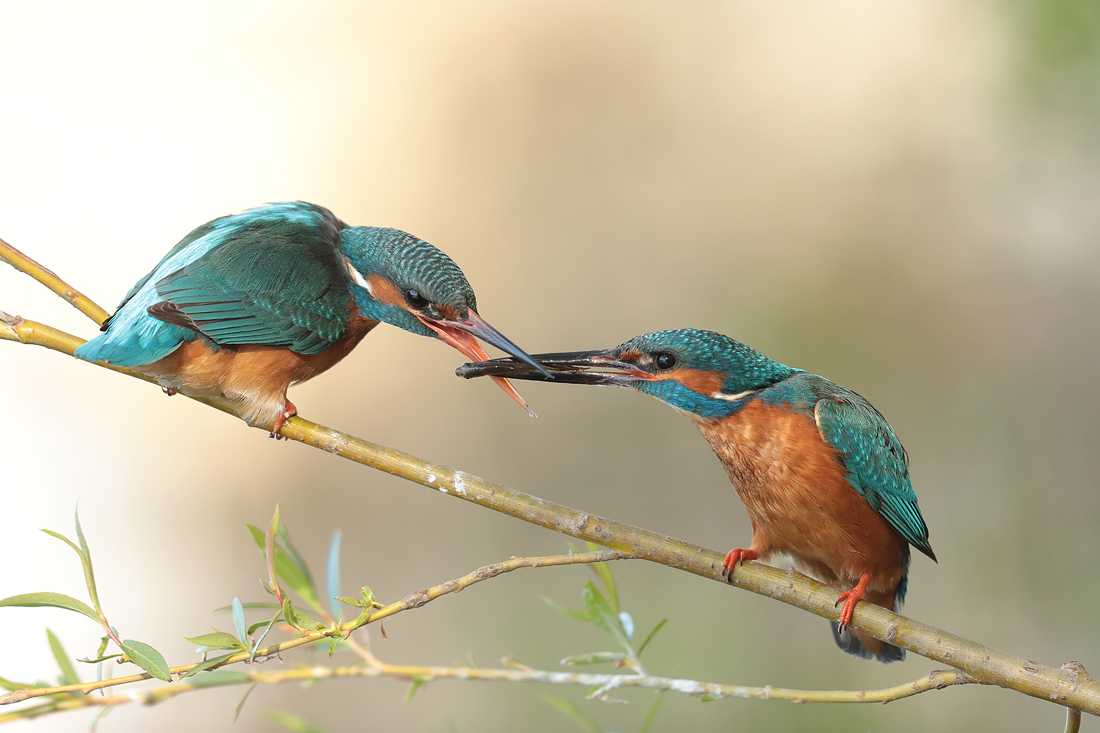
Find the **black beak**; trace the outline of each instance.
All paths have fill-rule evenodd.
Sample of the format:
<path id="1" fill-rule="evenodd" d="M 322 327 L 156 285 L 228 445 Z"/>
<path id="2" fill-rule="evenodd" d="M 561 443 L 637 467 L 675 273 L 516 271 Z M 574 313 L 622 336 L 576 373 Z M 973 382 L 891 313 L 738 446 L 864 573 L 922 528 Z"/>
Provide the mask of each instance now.
<path id="1" fill-rule="evenodd" d="M 536 371 L 530 364 L 511 358 L 506 358 L 465 364 L 456 369 L 456 375 L 467 379 L 484 376 L 543 381 L 551 379 L 556 383 L 561 383 L 630 386 L 637 381 L 650 381 L 655 379 L 654 375 L 639 369 L 637 364 L 619 360 L 612 350 L 597 351 L 565 352 L 533 355 L 532 359 L 551 373 L 549 377 L 540 371 Z"/>

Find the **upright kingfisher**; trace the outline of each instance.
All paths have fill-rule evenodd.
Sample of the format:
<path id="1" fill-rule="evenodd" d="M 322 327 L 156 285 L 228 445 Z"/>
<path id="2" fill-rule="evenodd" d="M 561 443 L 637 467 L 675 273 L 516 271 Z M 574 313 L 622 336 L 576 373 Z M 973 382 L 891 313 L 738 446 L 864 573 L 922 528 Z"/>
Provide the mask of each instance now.
<path id="1" fill-rule="evenodd" d="M 533 359 L 554 373 L 554 382 L 630 387 L 668 403 L 696 426 L 721 462 L 747 510 L 754 531 L 749 549 L 733 548 L 724 559 L 723 574 L 731 581 L 737 565 L 746 560 L 765 560 L 774 553 L 787 553 L 802 570 L 841 590 L 837 603 L 844 605 L 833 631 L 838 646 L 847 653 L 888 663 L 905 659 L 905 650 L 848 628 L 857 603 L 863 599 L 896 612 L 905 598 L 911 545 L 936 561 L 908 472 L 908 456 L 885 418 L 863 397 L 822 377 L 781 364 L 739 342 L 712 331 L 685 329 L 644 334 L 608 350 L 535 355 Z M 509 358 L 459 367 L 459 377 L 500 376 L 545 380 L 545 375 Z"/>
<path id="2" fill-rule="evenodd" d="M 191 231 L 124 298 L 115 313 L 102 326 L 103 333 L 75 350 L 80 359 L 136 369 L 155 378 L 168 393 L 225 397 L 238 404 L 238 414 L 250 424 L 271 425 L 273 437 L 297 410 L 287 397 L 287 388 L 326 371 L 348 354 L 370 330 L 383 321 L 419 335 L 437 337 L 472 359 L 488 359 L 475 336 L 541 370 L 537 363 L 478 315 L 473 291 L 459 267 L 442 251 L 410 234 L 391 228 L 350 227 L 323 207 L 303 202 L 270 203 L 208 222 Z M 530 411 L 525 401 L 504 378 L 495 379 L 513 399 Z"/>

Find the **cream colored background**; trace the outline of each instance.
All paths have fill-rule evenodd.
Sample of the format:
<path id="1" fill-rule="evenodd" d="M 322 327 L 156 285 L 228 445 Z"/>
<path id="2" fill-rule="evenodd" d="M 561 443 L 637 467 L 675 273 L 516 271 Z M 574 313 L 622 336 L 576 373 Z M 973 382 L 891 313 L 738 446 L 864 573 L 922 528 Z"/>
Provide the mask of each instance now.
<path id="1" fill-rule="evenodd" d="M 914 558 L 907 614 L 1048 665 L 1075 659 L 1100 672 L 1097 453 L 1100 180 L 1087 68 L 1038 72 L 1026 5 L 918 0 L 891 3 L 415 2 L 0 3 L 0 236 L 45 263 L 108 309 L 192 226 L 269 200 L 304 199 L 328 206 L 349 223 L 398 226 L 439 245 L 463 267 L 478 294 L 481 314 L 529 352 L 611 346 L 641 332 L 680 326 L 710 327 L 861 392 L 887 415 L 912 456 L 912 474 L 941 564 Z M 184 636 L 231 623 L 209 612 L 233 599 L 260 600 L 263 565 L 243 526 L 268 522 L 275 504 L 320 573 L 331 530 L 343 529 L 346 591 L 367 583 L 385 601 L 510 556 L 563 552 L 566 539 L 297 445 L 279 444 L 223 415 L 45 350 L 0 343 L 0 552 L 0 596 L 46 589 L 84 597 L 76 557 L 37 528 L 70 532 L 78 499 L 109 617 L 124 635 L 154 643 L 176 664 L 192 657 Z M 379 328 L 344 363 L 291 395 L 306 417 L 558 501 L 722 550 L 749 541 L 749 524 L 717 461 L 689 424 L 655 401 L 622 391 L 519 385 L 541 418 L 532 421 L 491 383 L 456 380 L 457 352 L 391 328 Z M 840 655 L 822 619 L 654 565 L 618 565 L 623 600 L 643 631 L 665 616 L 671 621 L 646 656 L 652 673 L 742 684 L 855 689 L 896 685 L 937 667 L 919 656 L 889 668 Z M 270 730 L 263 709 L 293 710 L 327 730 L 558 731 L 573 725 L 539 698 L 547 692 L 569 696 L 610 730 L 637 730 L 653 695 L 636 691 L 627 707 L 583 702 L 583 690 L 438 681 L 404 705 L 405 684 L 384 680 L 256 690 L 234 731 Z M 562 656 L 607 647 L 595 632 L 549 611 L 539 595 L 576 607 L 587 569 L 521 571 L 393 620 L 374 649 L 392 663 L 495 665 L 502 655 L 551 670 Z M 881 707 L 815 707 L 745 701 L 667 700 L 653 730 L 1054 730 L 1063 715 L 1050 705 L 993 689 L 966 688 Z M 42 627 L 51 626 L 75 656 L 93 653 L 99 635 L 89 621 L 60 611 L 3 609 L 0 675 L 24 680 L 55 675 Z M 238 690 L 189 695 L 155 708 L 119 708 L 101 723 L 100 731 L 230 730 Z M 27 278 L 0 267 L 0 308 L 91 337 L 91 324 Z M 88 712 L 34 723 L 35 732 L 83 729 Z"/>

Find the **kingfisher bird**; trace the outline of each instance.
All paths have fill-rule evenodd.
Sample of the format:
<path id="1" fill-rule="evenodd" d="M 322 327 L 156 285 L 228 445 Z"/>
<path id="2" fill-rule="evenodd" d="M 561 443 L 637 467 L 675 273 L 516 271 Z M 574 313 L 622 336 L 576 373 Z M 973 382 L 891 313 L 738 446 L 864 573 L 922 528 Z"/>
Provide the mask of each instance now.
<path id="1" fill-rule="evenodd" d="M 905 650 L 849 628 L 856 605 L 861 599 L 897 612 L 906 594 L 911 545 L 936 561 L 908 472 L 908 456 L 885 418 L 863 397 L 820 376 L 781 364 L 729 337 L 707 330 L 683 329 L 644 334 L 608 350 L 533 355 L 533 359 L 554 374 L 554 382 L 630 387 L 666 402 L 695 425 L 717 455 L 748 512 L 753 532 L 750 547 L 730 550 L 723 563 L 723 574 L 731 582 L 737 565 L 747 560 L 766 560 L 774 553 L 787 553 L 803 571 L 842 591 L 836 605 L 844 604 L 833 629 L 835 642 L 847 653 L 888 663 L 905 659 Z M 507 358 L 461 366 L 457 375 L 546 379 L 528 365 Z"/>
<path id="2" fill-rule="evenodd" d="M 392 228 L 350 227 L 324 207 L 300 201 L 267 204 L 207 222 L 189 233 L 127 293 L 116 311 L 102 326 L 103 333 L 76 349 L 77 358 L 135 369 L 154 377 L 170 396 L 178 391 L 194 396 L 224 396 L 236 404 L 238 414 L 250 425 L 272 425 L 272 437 L 297 411 L 286 390 L 329 369 L 350 352 L 381 321 L 415 334 L 438 338 L 472 359 L 489 359 L 475 336 L 536 368 L 537 363 L 478 315 L 474 293 L 459 267 L 439 249 L 412 235 Z M 508 394 L 530 412 L 528 405 L 506 379 L 495 378 Z"/>

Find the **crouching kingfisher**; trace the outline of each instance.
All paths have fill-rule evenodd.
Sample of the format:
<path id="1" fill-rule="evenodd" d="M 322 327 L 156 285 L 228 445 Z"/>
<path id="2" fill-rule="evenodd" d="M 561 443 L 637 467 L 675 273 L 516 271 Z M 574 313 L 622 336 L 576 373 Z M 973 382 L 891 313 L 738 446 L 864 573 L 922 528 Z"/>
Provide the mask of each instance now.
<path id="1" fill-rule="evenodd" d="M 746 560 L 765 560 L 774 553 L 788 553 L 800 568 L 832 586 L 844 589 L 836 603 L 844 605 L 833 631 L 838 647 L 853 655 L 889 663 L 905 658 L 904 650 L 848 628 L 857 603 L 862 599 L 896 612 L 905 598 L 911 545 L 936 561 L 909 477 L 907 455 L 885 418 L 863 397 L 822 377 L 778 363 L 743 344 L 715 332 L 685 329 L 645 334 L 610 350 L 535 355 L 533 359 L 554 373 L 554 382 L 631 387 L 668 403 L 696 426 L 719 458 L 748 512 L 753 531 L 750 548 L 730 550 L 723 563 L 723 574 L 731 580 L 737 564 Z M 506 376 L 525 379 L 545 379 L 526 364 L 504 359 L 460 366 L 458 376 Z"/>
<path id="2" fill-rule="evenodd" d="M 389 323 L 412 333 L 439 338 L 472 359 L 488 359 L 475 336 L 541 370 L 531 358 L 478 315 L 474 294 L 460 268 L 443 252 L 406 232 L 388 228 L 349 227 L 325 208 L 301 201 L 268 204 L 210 221 L 189 233 L 125 297 L 114 314 L 102 326 L 103 333 L 75 350 L 80 359 L 136 369 L 155 378 L 170 395 L 178 391 L 195 396 L 224 396 L 238 405 L 238 414 L 251 425 L 272 425 L 273 437 L 297 410 L 287 398 L 287 388 L 324 372 L 346 356 L 379 321 Z M 494 378 L 511 397 L 530 412 L 526 402 L 504 378 Z"/>

